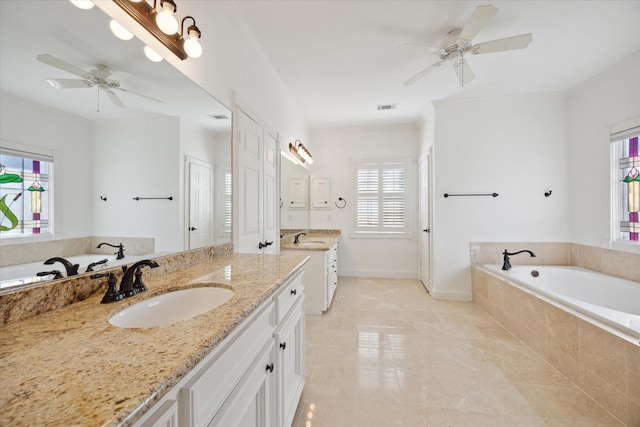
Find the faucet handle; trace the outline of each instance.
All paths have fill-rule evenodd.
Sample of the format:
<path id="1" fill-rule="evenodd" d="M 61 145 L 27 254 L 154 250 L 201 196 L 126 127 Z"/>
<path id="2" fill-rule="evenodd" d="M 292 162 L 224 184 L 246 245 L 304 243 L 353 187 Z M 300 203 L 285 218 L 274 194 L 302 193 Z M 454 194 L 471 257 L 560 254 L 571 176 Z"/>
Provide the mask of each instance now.
<path id="1" fill-rule="evenodd" d="M 91 279 L 95 279 L 104 277 L 108 277 L 108 287 L 107 291 L 101 300 L 101 304 L 104 304 L 118 301 L 124 299 L 124 294 L 120 293 L 117 288 L 117 280 L 114 274 L 110 272 L 106 273 L 102 273 L 94 274 L 90 276 Z"/>

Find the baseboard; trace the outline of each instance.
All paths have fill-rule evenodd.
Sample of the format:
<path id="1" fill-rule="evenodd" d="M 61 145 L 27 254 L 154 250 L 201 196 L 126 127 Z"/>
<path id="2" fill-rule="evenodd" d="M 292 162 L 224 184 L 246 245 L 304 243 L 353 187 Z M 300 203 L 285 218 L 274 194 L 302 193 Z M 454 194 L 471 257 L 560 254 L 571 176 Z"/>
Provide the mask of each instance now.
<path id="1" fill-rule="evenodd" d="M 339 276 L 357 277 L 372 278 L 386 278 L 411 279 L 418 279 L 418 271 L 408 271 L 374 270 L 362 270 L 340 269 L 339 272 Z"/>
<path id="2" fill-rule="evenodd" d="M 433 289 L 432 288 L 431 293 L 432 297 L 438 300 L 463 301 L 468 302 L 472 301 L 472 291 L 449 291 L 443 290 L 445 291 Z"/>

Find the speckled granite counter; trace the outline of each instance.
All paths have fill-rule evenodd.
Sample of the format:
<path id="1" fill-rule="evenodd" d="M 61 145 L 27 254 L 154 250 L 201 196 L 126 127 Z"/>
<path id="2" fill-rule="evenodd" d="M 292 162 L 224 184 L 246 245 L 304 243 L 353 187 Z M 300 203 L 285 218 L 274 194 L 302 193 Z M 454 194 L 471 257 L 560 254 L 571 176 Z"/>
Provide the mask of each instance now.
<path id="1" fill-rule="evenodd" d="M 327 251 L 340 237 L 340 230 L 307 230 L 307 235 L 300 236 L 299 240 L 301 243 L 310 242 L 322 242 L 322 244 L 319 243 L 312 246 L 304 246 L 293 244 L 293 236 L 288 236 L 282 239 L 281 240 L 281 250 L 286 250 L 324 251 Z"/>
<path id="2" fill-rule="evenodd" d="M 193 266 L 189 269 L 146 281 L 149 291 L 113 304 L 100 305 L 101 292 L 86 300 L 34 317 L 0 327 L 0 425 L 25 426 L 45 425 L 130 425 L 150 408 L 243 320 L 307 261 L 305 255 L 260 255 L 234 254 Z M 194 286 L 220 286 L 232 289 L 235 293 L 231 300 L 210 312 L 176 324 L 145 329 L 123 329 L 112 326 L 107 321 L 110 314 L 132 304 L 160 293 Z"/>

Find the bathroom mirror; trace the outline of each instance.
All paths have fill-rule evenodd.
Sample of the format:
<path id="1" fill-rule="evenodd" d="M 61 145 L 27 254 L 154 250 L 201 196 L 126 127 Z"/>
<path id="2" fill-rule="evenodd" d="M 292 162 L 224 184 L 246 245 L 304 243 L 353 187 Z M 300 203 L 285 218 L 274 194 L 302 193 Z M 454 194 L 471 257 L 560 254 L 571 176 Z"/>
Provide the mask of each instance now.
<path id="1" fill-rule="evenodd" d="M 161 255 L 231 241 L 231 112 L 167 62 L 151 62 L 143 52 L 144 44 L 136 38 L 121 40 L 110 30 L 110 18 L 98 8 L 83 11 L 67 1 L 35 0 L 3 0 L 0 5 L 0 148 L 53 156 L 53 241 L 80 239 L 96 236 L 116 245 L 125 239 L 125 255 L 145 255 L 146 249 L 139 249 L 137 238 L 154 239 L 155 245 L 149 255 Z M 0 242 L 3 257 L 15 264 L 32 261 L 32 249 L 15 250 L 25 238 L 3 238 Z M 59 247 L 45 238 L 33 248 L 46 252 L 39 255 L 41 260 L 63 253 L 46 253 L 47 248 Z M 95 76 L 104 79 L 97 83 L 86 83 Z M 90 72 L 93 76 L 82 76 L 78 69 Z M 203 211 L 210 219 L 201 221 Z"/>
<path id="2" fill-rule="evenodd" d="M 309 174 L 308 170 L 299 164 L 294 164 L 288 156 L 282 153 L 281 158 L 281 206 L 280 210 L 281 228 L 281 234 L 286 235 L 290 231 L 294 231 L 309 228 Z"/>

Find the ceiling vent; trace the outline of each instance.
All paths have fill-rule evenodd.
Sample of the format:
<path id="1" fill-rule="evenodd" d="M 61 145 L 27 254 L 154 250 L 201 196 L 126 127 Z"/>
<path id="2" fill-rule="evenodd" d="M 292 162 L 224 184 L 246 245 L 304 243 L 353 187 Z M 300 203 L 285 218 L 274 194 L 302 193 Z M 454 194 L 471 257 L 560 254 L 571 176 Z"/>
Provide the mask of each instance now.
<path id="1" fill-rule="evenodd" d="M 377 105 L 377 109 L 378 111 L 389 110 L 393 110 L 396 108 L 397 104 L 380 104 L 382 105 Z"/>

